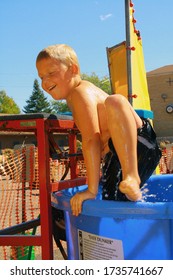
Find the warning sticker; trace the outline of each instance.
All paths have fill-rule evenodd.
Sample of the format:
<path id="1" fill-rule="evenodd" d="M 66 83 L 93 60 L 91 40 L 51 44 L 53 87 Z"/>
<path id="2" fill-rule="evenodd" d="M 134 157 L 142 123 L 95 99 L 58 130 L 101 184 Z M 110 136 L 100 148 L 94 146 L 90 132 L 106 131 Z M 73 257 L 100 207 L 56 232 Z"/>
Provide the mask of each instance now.
<path id="1" fill-rule="evenodd" d="M 78 230 L 78 238 L 79 254 L 79 258 L 82 260 L 123 260 L 124 258 L 123 249 L 123 245 L 121 240 L 117 240 L 97 235 L 80 230 Z"/>

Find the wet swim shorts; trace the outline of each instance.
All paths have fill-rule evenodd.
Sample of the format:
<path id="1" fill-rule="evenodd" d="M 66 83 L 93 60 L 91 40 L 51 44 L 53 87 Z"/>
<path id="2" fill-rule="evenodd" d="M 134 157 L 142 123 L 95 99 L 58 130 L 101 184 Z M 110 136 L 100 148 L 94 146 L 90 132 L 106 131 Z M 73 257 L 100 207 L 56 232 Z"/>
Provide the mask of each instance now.
<path id="1" fill-rule="evenodd" d="M 148 119 L 143 119 L 141 118 L 143 122 L 143 126 L 137 130 L 137 140 L 138 138 L 137 144 L 138 166 L 138 170 L 141 181 L 140 187 L 142 187 L 146 180 L 151 176 L 158 164 L 161 157 L 161 151 L 158 146 L 156 139 L 156 135 Z M 105 156 L 103 162 L 101 184 L 103 186 L 102 193 L 102 198 L 105 200 L 128 201 L 128 200 L 124 194 L 120 192 L 119 187 L 118 189 L 119 184 L 122 180 L 122 172 L 120 163 L 117 154 L 115 150 L 111 139 L 110 138 L 108 143 L 110 150 Z"/>

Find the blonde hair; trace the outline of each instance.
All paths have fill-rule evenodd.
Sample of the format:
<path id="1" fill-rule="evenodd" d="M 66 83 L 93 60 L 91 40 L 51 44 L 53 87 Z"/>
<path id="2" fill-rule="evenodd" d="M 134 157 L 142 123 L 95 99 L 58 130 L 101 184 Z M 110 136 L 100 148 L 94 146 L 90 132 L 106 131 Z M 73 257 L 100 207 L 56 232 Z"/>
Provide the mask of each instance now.
<path id="1" fill-rule="evenodd" d="M 55 44 L 57 45 L 53 45 L 49 46 L 41 51 L 38 55 L 36 61 L 37 62 L 45 58 L 53 58 L 58 60 L 65 64 L 67 66 L 75 65 L 78 67 L 78 71 L 80 74 L 80 67 L 77 56 L 75 52 L 70 46 L 63 44 Z"/>

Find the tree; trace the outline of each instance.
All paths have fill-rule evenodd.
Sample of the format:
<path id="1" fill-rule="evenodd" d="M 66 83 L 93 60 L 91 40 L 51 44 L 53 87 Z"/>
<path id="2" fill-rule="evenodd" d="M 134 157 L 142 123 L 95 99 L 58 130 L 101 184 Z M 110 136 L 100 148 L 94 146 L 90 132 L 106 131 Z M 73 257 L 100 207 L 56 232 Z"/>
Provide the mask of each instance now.
<path id="1" fill-rule="evenodd" d="M 70 112 L 70 110 L 65 100 L 58 101 L 54 100 L 52 100 L 51 103 L 52 111 L 51 111 L 53 114 L 60 113 Z"/>
<path id="2" fill-rule="evenodd" d="M 42 112 L 47 113 L 51 113 L 51 108 L 50 104 L 47 99 L 47 97 L 45 97 L 44 92 L 40 89 L 39 84 L 37 79 L 35 79 L 34 82 L 33 89 L 32 93 L 30 97 L 26 102 L 27 104 L 22 111 L 25 113 L 37 113 Z"/>
<path id="3" fill-rule="evenodd" d="M 8 96 L 7 95 L 5 91 L 0 91 L 0 113 L 9 114 L 18 114 L 20 113 L 20 109 L 16 103 L 14 102 L 13 98 L 12 98 Z"/>
<path id="4" fill-rule="evenodd" d="M 111 94 L 112 93 L 111 88 L 110 81 L 108 77 L 109 76 L 104 76 L 103 78 L 99 78 L 94 72 L 90 75 L 84 74 L 81 75 L 83 80 L 87 80 L 89 81 L 109 94 Z"/>

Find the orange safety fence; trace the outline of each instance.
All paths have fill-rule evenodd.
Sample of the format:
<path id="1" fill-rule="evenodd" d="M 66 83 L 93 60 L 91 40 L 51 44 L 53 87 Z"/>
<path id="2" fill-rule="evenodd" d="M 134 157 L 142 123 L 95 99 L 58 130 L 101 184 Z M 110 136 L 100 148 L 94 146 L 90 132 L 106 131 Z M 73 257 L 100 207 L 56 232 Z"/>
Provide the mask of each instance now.
<path id="1" fill-rule="evenodd" d="M 3 151 L 0 160 L 0 230 L 5 229 L 9 227 L 21 224 L 21 223 L 36 219 L 40 215 L 39 183 L 38 148 L 32 144 L 27 145 L 17 145 L 12 149 L 7 149 Z M 40 246 L 33 247 L 15 246 L 0 246 L 0 260 L 19 259 L 27 259 L 30 249 L 30 259 L 35 258 L 40 255 Z M 50 182 L 55 183 L 59 181 L 63 178 L 70 179 L 69 158 L 52 160 L 50 157 Z M 78 177 L 87 176 L 83 159 L 80 158 L 77 163 Z M 40 234 L 40 226 L 23 232 L 24 235 Z"/>
<path id="2" fill-rule="evenodd" d="M 162 149 L 162 155 L 159 165 L 160 174 L 172 174 L 173 172 L 173 144 L 168 144 L 163 148 Z"/>

